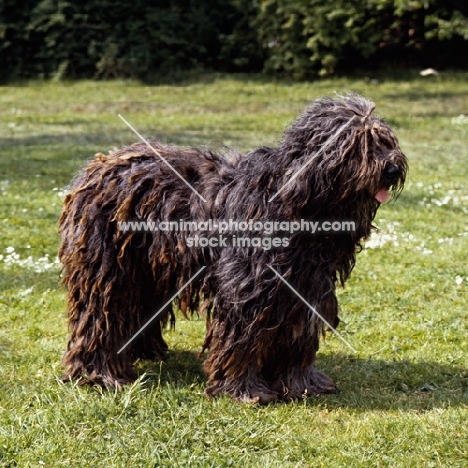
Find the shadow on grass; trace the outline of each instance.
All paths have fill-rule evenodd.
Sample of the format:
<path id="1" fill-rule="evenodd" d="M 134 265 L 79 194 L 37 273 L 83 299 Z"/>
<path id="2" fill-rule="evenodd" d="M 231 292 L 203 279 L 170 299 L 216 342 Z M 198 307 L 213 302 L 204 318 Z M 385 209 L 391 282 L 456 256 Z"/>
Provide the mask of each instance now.
<path id="1" fill-rule="evenodd" d="M 199 384 L 205 382 L 205 376 L 202 370 L 203 359 L 198 359 L 198 353 L 193 351 L 177 350 L 169 350 L 167 362 L 140 361 L 136 363 L 136 369 L 139 374 L 147 373 L 147 377 L 146 381 L 151 385 L 156 384 L 169 384 L 178 387 L 192 386 L 194 383 Z"/>
<path id="2" fill-rule="evenodd" d="M 75 154 L 75 149 L 71 154 L 67 151 L 70 146 L 81 152 L 88 149 L 83 147 L 94 146 L 89 155 L 89 159 L 97 152 L 105 152 L 112 148 L 139 142 L 139 138 L 129 130 L 124 127 L 112 131 L 108 129 L 102 133 L 96 132 L 49 134 L 43 134 L 34 136 L 16 137 L 0 137 L 0 146 L 5 151 L 11 150 L 13 153 L 10 159 L 7 155 L 2 158 L 4 162 L 17 159 L 18 147 L 38 147 L 49 146 L 56 147 L 58 151 L 45 157 L 29 152 L 22 159 L 41 162 L 55 160 L 62 162 Z M 138 130 L 150 141 L 158 141 L 165 144 L 185 146 L 187 147 L 213 145 L 213 140 L 219 142 L 217 146 L 222 146 L 223 141 L 230 140 L 239 140 L 239 136 L 242 132 L 229 133 L 216 131 L 211 135 L 199 130 L 195 130 L 163 132 L 153 129 L 138 128 Z"/>
<path id="3" fill-rule="evenodd" d="M 327 373 L 338 385 L 339 393 L 325 398 L 327 406 L 375 410 L 373 409 L 390 410 L 402 409 L 409 410 L 426 410 L 439 407 L 461 406 L 468 404 L 468 370 L 464 368 L 432 361 L 389 360 L 368 358 L 357 358 L 343 354 L 337 354 L 326 356 L 320 356 L 316 366 Z M 311 404 L 315 404 L 312 399 Z"/>
<path id="4" fill-rule="evenodd" d="M 79 172 L 86 163 L 94 158 L 95 154 L 101 152 L 107 155 L 113 148 L 120 148 L 140 141 L 137 136 L 123 128 L 121 132 L 109 133 L 69 133 L 58 135 L 46 134 L 21 138 L 0 138 L 0 146 L 4 153 L 0 161 L 0 179 L 6 179 L 13 184 L 18 181 L 30 180 L 30 187 L 35 189 L 45 185 L 51 185 L 36 177 L 43 176 L 52 178 L 56 183 L 62 186 L 67 185 L 72 177 Z M 241 142 L 243 136 L 235 133 L 217 132 L 208 135 L 202 131 L 179 131 L 159 133 L 155 136 L 144 129 L 139 130 L 151 141 L 158 141 L 162 143 L 182 147 L 206 148 L 221 154 L 225 151 L 224 142 Z M 232 144 L 233 149 L 239 144 Z"/>
<path id="5" fill-rule="evenodd" d="M 264 74 L 260 73 L 237 72 L 231 73 L 218 72 L 206 70 L 196 70 L 187 72 L 178 72 L 166 74 L 158 74 L 152 75 L 140 80 L 142 85 L 155 87 L 162 86 L 187 87 L 200 84 L 205 85 L 214 83 L 218 80 L 229 79 L 242 83 L 252 83 L 268 85 L 269 84 L 274 84 L 286 86 L 290 86 L 299 82 L 290 78 Z M 304 83 L 309 83 L 309 80 L 303 80 Z"/>
<path id="6" fill-rule="evenodd" d="M 102 133 L 73 133 L 51 134 L 43 134 L 35 136 L 23 137 L 7 137 L 0 138 L 0 145 L 5 151 L 9 148 L 17 150 L 18 147 L 30 147 L 55 146 L 61 150 L 62 154 L 61 161 L 63 160 L 63 154 L 67 149 L 68 146 L 86 146 L 93 145 L 95 148 L 95 152 L 104 151 L 116 146 L 118 147 L 124 144 L 130 144 L 140 141 L 138 137 L 129 131 L 127 133 L 124 128 L 121 130 L 113 132 L 107 130 Z M 155 130 L 138 129 L 149 141 L 156 140 L 168 144 L 173 144 L 185 146 L 203 146 L 209 143 L 210 137 L 204 133 L 196 130 L 181 132 L 163 132 Z M 240 134 L 227 133 L 223 132 L 222 137 L 227 140 L 238 139 Z M 35 156 L 31 153 L 31 160 Z"/>
<path id="7" fill-rule="evenodd" d="M 381 100 L 387 100 L 391 102 L 398 100 L 403 100 L 409 102 L 426 102 L 431 99 L 443 102 L 447 101 L 451 102 L 459 98 L 468 97 L 468 91 L 465 90 L 461 91 L 439 91 L 441 90 L 430 91 L 422 87 L 419 89 L 413 88 L 409 90 L 396 92 L 383 93 Z M 445 115 L 445 113 L 436 113 L 433 115 Z M 423 114 L 426 116 L 430 116 L 432 114 Z"/>
<path id="8" fill-rule="evenodd" d="M 306 399 L 306 404 L 312 406 L 321 406 L 325 405 L 329 408 L 346 408 L 360 410 L 405 410 L 422 411 L 438 408 L 464 406 L 468 404 L 468 369 L 434 362 L 389 361 L 380 359 L 355 358 L 344 354 L 320 356 L 316 366 L 328 374 L 338 386 L 339 392 L 335 395 L 328 395 Z M 151 386 L 166 384 L 176 388 L 190 387 L 194 385 L 206 385 L 206 379 L 202 370 L 202 360 L 198 359 L 196 352 L 177 350 L 172 350 L 166 363 L 139 362 L 137 369 L 140 374 L 147 373 L 146 383 Z"/>

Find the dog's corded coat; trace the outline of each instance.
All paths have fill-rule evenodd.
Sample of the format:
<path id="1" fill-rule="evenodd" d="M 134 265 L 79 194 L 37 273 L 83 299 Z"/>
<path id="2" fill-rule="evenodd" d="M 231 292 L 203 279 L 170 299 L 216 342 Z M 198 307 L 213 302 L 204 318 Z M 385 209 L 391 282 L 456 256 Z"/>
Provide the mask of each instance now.
<path id="1" fill-rule="evenodd" d="M 68 312 L 71 335 L 63 363 L 67 370 L 65 378 L 119 387 L 137 378 L 131 364 L 136 358 L 164 359 L 168 349 L 161 332 L 163 325 L 174 317 L 170 309 L 121 352 L 117 352 L 201 266 L 206 266 L 206 274 L 181 292 L 176 304 L 184 312 L 199 310 L 207 316 L 207 331 L 203 346 L 209 353 L 203 365 L 210 385 L 205 392 L 210 396 L 225 393 L 240 401 L 268 402 L 336 391 L 333 381 L 313 366 L 324 324 L 268 267 L 274 267 L 333 327 L 338 324 L 338 306 L 335 291 L 337 283 L 344 284 L 354 267 L 356 254 L 371 232 L 373 219 L 385 193 L 397 194 L 402 190 L 407 170 L 407 161 L 392 130 L 381 120 L 372 115 L 374 104 L 361 96 L 351 95 L 334 99 L 322 98 L 314 101 L 287 130 L 278 148 L 261 147 L 243 156 L 233 151 L 222 156 L 206 150 L 178 148 L 151 142 L 158 155 L 141 142 L 107 155 L 98 154 L 73 181 L 59 223 L 62 242 L 58 256 L 64 267 L 63 281 L 68 291 Z M 119 229 L 119 223 L 131 221 L 205 221 L 209 219 L 243 221 L 280 221 L 285 220 L 354 221 L 356 230 L 349 232 L 296 232 L 290 238 L 288 247 L 267 249 L 230 246 L 224 248 L 188 248 L 187 237 L 196 234 L 183 231 L 126 232 Z M 160 155 L 205 199 L 206 203 L 162 160 Z M 284 236 L 284 232 L 274 232 L 271 236 Z M 287 183 L 299 172 L 293 183 Z"/>

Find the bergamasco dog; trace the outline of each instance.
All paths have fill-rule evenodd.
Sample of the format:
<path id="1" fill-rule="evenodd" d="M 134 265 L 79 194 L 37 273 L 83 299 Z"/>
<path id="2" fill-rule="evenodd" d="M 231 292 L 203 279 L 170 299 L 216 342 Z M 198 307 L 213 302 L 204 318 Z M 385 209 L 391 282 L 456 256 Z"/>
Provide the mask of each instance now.
<path id="1" fill-rule="evenodd" d="M 285 132 L 277 147 L 260 147 L 245 154 L 226 149 L 222 155 L 208 150 L 170 146 L 154 141 L 132 145 L 92 159 L 71 184 L 59 222 L 61 241 L 59 258 L 63 266 L 63 282 L 68 292 L 69 342 L 63 360 L 66 371 L 64 379 L 118 388 L 137 379 L 132 364 L 137 359 L 166 359 L 168 348 L 163 338 L 163 327 L 174 322 L 173 304 L 185 314 L 197 312 L 205 315 L 207 327 L 202 349 L 208 353 L 203 365 L 208 381 L 207 396 L 226 394 L 239 401 L 265 403 L 337 391 L 331 379 L 313 366 L 320 340 L 327 327 L 336 328 L 339 322 L 335 288 L 347 280 L 355 264 L 356 254 L 373 229 L 372 221 L 381 203 L 402 191 L 408 165 L 393 131 L 384 121 L 372 115 L 375 105 L 356 93 L 332 98 L 323 97 L 313 101 Z M 212 242 L 203 247 L 193 241 L 204 236 L 219 237 L 219 232 L 120 229 L 125 222 L 207 222 L 230 222 L 222 246 Z M 342 221 L 354 222 L 354 231 L 285 232 L 281 223 L 305 221 L 333 222 Z M 233 231 L 236 222 L 258 226 L 259 221 L 274 228 L 272 232 L 250 232 L 251 245 L 235 243 L 238 233 Z"/>

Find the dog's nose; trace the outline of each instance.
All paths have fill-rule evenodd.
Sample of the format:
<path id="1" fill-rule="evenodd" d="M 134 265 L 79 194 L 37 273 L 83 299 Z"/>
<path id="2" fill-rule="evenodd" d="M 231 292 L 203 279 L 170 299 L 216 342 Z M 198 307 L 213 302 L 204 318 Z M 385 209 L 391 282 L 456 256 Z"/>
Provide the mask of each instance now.
<path id="1" fill-rule="evenodd" d="M 384 168 L 384 172 L 385 176 L 392 178 L 396 177 L 401 174 L 399 173 L 401 172 L 399 167 L 397 165 L 393 164 L 389 164 Z"/>

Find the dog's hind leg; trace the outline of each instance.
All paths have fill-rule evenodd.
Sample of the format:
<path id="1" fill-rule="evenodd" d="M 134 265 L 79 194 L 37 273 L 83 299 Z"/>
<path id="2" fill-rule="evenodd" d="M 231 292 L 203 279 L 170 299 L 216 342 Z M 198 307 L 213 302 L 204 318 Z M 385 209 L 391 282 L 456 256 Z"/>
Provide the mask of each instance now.
<path id="1" fill-rule="evenodd" d="M 69 324 L 71 335 L 62 363 L 66 370 L 63 380 L 77 380 L 81 383 L 95 383 L 102 386 L 118 388 L 134 380 L 136 375 L 131 366 L 130 360 L 131 347 L 118 354 L 119 349 L 125 344 L 122 340 L 122 328 L 125 327 L 124 336 L 130 338 L 127 332 L 128 323 L 123 322 L 119 324 L 116 319 L 117 315 L 122 315 L 122 310 L 116 311 L 115 305 L 117 299 L 123 305 L 124 297 L 118 298 L 110 292 L 111 287 L 107 286 L 105 294 L 99 291 L 97 286 L 90 286 L 89 290 L 70 290 L 70 296 L 75 295 L 74 300 L 69 300 Z M 80 274 L 87 274 L 81 268 Z"/>
<path id="2" fill-rule="evenodd" d="M 136 374 L 132 367 L 132 362 L 138 357 L 164 359 L 168 347 L 162 337 L 160 322 L 156 322 L 147 328 L 144 333 L 122 349 L 130 339 L 134 337 L 155 311 L 156 303 L 154 278 L 150 267 L 144 257 L 144 249 L 130 248 L 128 254 L 118 263 L 119 246 L 112 242 L 104 240 L 92 249 L 76 246 L 72 249 L 65 244 L 60 254 L 65 270 L 63 281 L 68 290 L 68 312 L 71 335 L 63 361 L 66 371 L 64 380 L 79 380 L 83 383 L 91 382 L 107 387 L 120 387 L 136 379 Z M 91 258 L 91 251 L 95 257 Z"/>
<path id="3" fill-rule="evenodd" d="M 63 380 L 79 380 L 83 383 L 94 383 L 107 387 L 113 387 L 118 388 L 135 380 L 136 374 L 132 367 L 132 362 L 137 358 L 161 360 L 165 359 L 167 351 L 167 346 L 162 336 L 162 322 L 158 319 L 138 335 L 139 330 L 150 317 L 141 313 L 141 305 L 131 301 L 129 297 L 123 291 L 113 291 L 109 288 L 103 297 L 91 290 L 89 301 L 78 301 L 71 305 L 70 316 L 70 324 L 71 334 L 67 350 L 63 359 L 63 364 L 67 370 Z"/>

